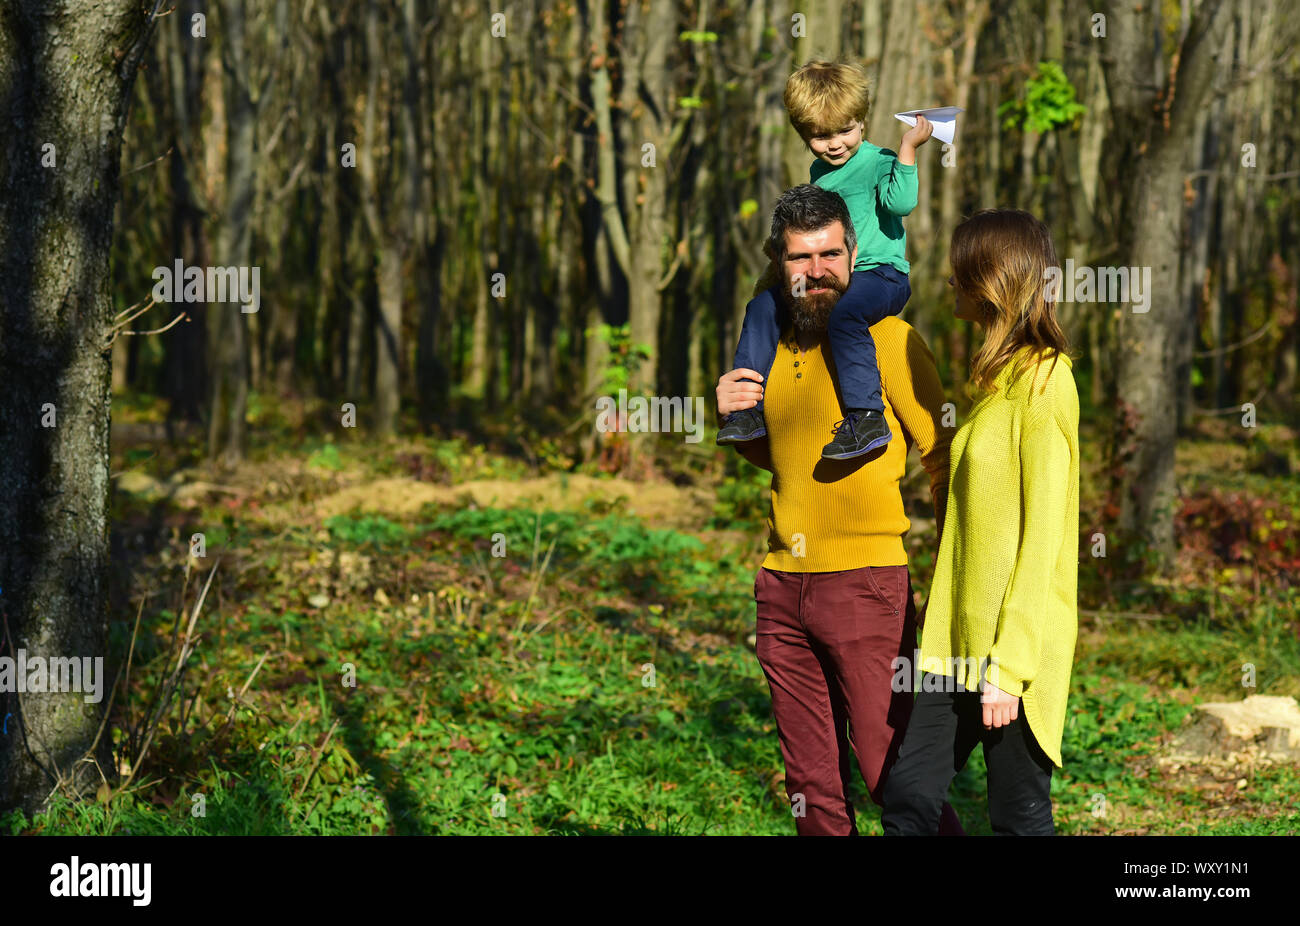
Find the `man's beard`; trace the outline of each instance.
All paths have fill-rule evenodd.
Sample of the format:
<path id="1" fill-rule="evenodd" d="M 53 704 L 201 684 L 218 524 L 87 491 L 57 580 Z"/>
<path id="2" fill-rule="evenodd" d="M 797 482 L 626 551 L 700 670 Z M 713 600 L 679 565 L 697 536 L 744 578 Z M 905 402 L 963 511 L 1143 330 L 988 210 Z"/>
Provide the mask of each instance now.
<path id="1" fill-rule="evenodd" d="M 785 302 L 791 322 L 797 331 L 810 334 L 820 334 L 826 330 L 830 313 L 832 309 L 845 290 L 845 284 L 828 270 L 820 279 L 804 278 L 805 296 L 796 296 L 792 294 L 793 279 L 787 278 L 784 290 Z M 818 293 L 807 293 L 807 289 L 826 288 L 828 292 Z"/>

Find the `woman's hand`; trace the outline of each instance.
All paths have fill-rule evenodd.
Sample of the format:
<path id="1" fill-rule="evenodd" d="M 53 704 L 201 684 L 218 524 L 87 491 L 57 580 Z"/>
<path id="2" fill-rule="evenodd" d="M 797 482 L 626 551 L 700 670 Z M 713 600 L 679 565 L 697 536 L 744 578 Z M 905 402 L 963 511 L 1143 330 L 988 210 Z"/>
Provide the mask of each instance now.
<path id="1" fill-rule="evenodd" d="M 737 368 L 726 373 L 720 378 L 716 389 L 717 407 L 719 415 L 724 416 L 736 411 L 755 407 L 763 397 L 763 387 L 759 384 L 765 377 L 753 370 L 745 368 Z"/>
<path id="2" fill-rule="evenodd" d="M 981 701 L 983 716 L 983 724 L 986 729 L 995 729 L 1009 724 L 1017 718 L 1020 698 L 1012 695 L 985 681 L 981 694 Z"/>

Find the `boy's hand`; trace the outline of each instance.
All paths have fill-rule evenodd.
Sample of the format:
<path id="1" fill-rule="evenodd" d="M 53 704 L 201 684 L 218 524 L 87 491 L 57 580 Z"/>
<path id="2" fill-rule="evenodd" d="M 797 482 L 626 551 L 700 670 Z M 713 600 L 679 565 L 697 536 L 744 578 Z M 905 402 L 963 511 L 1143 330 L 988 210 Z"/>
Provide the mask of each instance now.
<path id="1" fill-rule="evenodd" d="M 745 368 L 738 368 L 725 373 L 719 380 L 716 391 L 718 415 L 723 416 L 739 410 L 755 407 L 763 395 L 763 387 L 759 384 L 765 377 L 753 370 Z M 750 382 L 750 378 L 759 382 Z"/>
<path id="2" fill-rule="evenodd" d="M 904 134 L 900 146 L 899 161 L 907 166 L 915 163 L 915 149 L 929 140 L 933 131 L 933 124 L 923 116 L 918 114 L 916 124 L 908 129 Z"/>

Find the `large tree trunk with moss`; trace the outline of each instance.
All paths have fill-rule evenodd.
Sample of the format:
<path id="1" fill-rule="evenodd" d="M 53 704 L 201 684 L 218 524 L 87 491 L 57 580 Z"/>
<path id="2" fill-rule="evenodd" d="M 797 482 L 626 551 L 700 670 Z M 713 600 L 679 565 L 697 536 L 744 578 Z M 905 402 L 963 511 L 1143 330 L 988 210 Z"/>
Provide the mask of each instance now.
<path id="1" fill-rule="evenodd" d="M 1179 296 L 1180 261 L 1185 209 L 1184 194 L 1189 149 L 1196 134 L 1196 122 L 1214 76 L 1215 57 L 1223 43 L 1221 27 L 1229 2 L 1203 0 L 1176 51 L 1177 65 L 1170 82 L 1152 85 L 1152 63 L 1163 60 L 1152 9 L 1135 0 L 1118 0 L 1109 6 L 1107 46 L 1103 58 L 1125 172 L 1117 265 L 1150 269 L 1149 311 L 1135 314 L 1129 306 L 1121 306 L 1115 383 L 1118 408 L 1112 447 L 1112 500 L 1117 509 L 1119 534 L 1145 546 L 1153 567 L 1164 573 L 1171 568 L 1175 549 L 1173 528 L 1176 500 L 1174 461 L 1181 379 L 1190 375 L 1184 353 L 1184 328 L 1193 322 Z"/>
<path id="2" fill-rule="evenodd" d="M 0 398 L 0 639 L 4 656 L 61 658 L 106 657 L 110 383 L 109 340 L 110 315 L 109 262 L 122 135 L 132 82 L 156 13 L 135 0 L 71 0 L 55 8 L 42 0 L 11 0 L 0 7 L 0 112 L 9 131 L 0 153 Z M 103 775 L 113 776 L 106 737 L 93 749 L 110 683 L 103 679 L 103 700 L 89 704 L 82 692 L 0 692 L 0 709 L 8 734 L 0 736 L 0 809 L 38 810 L 62 780 L 74 794 L 94 789 Z"/>

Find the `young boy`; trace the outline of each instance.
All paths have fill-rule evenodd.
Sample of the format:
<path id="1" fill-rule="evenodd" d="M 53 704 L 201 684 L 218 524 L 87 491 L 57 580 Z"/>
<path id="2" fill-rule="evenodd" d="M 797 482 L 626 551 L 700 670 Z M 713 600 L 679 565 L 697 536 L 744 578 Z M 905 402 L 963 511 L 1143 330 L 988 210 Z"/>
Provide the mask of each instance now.
<path id="1" fill-rule="evenodd" d="M 867 328 L 884 318 L 899 313 L 911 295 L 901 219 L 917 205 L 918 188 L 914 151 L 930 137 L 933 126 L 922 116 L 904 134 L 897 155 L 862 138 L 870 106 L 867 76 L 858 64 L 813 61 L 796 70 L 788 80 L 784 98 L 790 121 L 816 159 L 810 169 L 810 182 L 839 194 L 845 201 L 856 233 L 858 252 L 849 284 L 830 312 L 827 330 L 846 417 L 833 427 L 833 440 L 822 450 L 822 458 L 840 460 L 858 457 L 888 443 L 892 437 L 884 418 L 874 341 Z M 772 263 L 747 307 L 734 365 L 770 374 L 781 332 L 777 312 L 781 271 Z M 716 441 L 718 445 L 762 438 L 766 433 L 761 398 L 755 407 L 731 413 L 724 420 Z"/>

